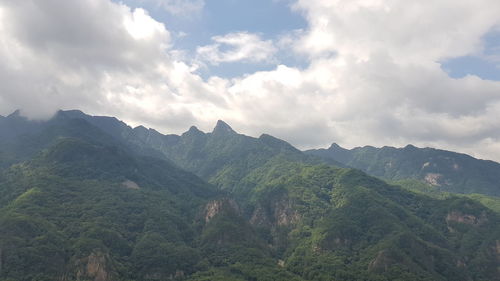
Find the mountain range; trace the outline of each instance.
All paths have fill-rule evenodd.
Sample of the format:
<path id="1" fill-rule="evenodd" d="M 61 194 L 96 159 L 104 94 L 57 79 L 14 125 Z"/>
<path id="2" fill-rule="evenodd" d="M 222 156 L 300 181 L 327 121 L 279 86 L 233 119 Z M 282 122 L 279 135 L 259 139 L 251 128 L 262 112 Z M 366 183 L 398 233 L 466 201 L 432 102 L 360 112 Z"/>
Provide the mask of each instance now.
<path id="1" fill-rule="evenodd" d="M 401 148 L 388 147 L 376 148 L 371 146 L 359 147 L 349 150 L 345 149 L 334 143 L 327 149 L 307 150 L 307 154 L 337 161 L 347 166 L 362 170 L 371 175 L 389 180 L 415 179 L 432 186 L 439 190 L 460 193 L 477 193 L 496 196 L 500 196 L 500 164 L 494 161 L 480 160 L 465 154 L 431 148 L 418 148 L 412 145 Z"/>
<path id="2" fill-rule="evenodd" d="M 192 127 L 181 135 L 166 135 L 141 126 L 133 128 L 113 117 L 92 116 L 74 110 L 60 111 L 48 121 L 30 121 L 16 112 L 0 119 L 0 280 L 96 280 L 359 280 L 500 280 L 500 213 L 493 207 L 500 192 L 497 181 L 499 164 L 452 152 L 408 146 L 402 149 L 369 147 L 347 150 L 335 145 L 326 150 L 301 151 L 284 141 L 265 134 L 255 138 L 239 134 L 223 121 L 219 121 L 212 132 L 206 133 Z M 426 188 L 434 192 L 421 192 Z"/>

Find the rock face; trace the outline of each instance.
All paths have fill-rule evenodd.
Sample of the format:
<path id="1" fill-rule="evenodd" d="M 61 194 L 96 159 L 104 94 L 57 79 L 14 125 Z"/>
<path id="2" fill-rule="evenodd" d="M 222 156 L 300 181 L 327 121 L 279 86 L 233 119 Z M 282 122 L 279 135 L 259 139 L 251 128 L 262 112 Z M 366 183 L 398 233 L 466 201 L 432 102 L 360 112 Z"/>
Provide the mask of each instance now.
<path id="1" fill-rule="evenodd" d="M 237 214 L 241 214 L 240 208 L 239 207 L 236 202 L 232 199 L 226 198 L 221 198 L 223 199 L 214 200 L 208 203 L 205 208 L 204 213 L 205 224 L 206 223 L 211 222 L 209 221 L 220 213 L 224 211 L 233 211 L 237 213 Z"/>
<path id="2" fill-rule="evenodd" d="M 256 226 L 267 226 L 271 225 L 271 223 L 267 214 L 267 212 L 265 208 L 259 204 L 254 210 L 250 219 L 250 224 Z"/>
<path id="3" fill-rule="evenodd" d="M 300 219 L 300 215 L 293 207 L 293 203 L 289 198 L 284 197 L 272 203 L 267 208 L 259 204 L 255 209 L 251 217 L 250 222 L 252 225 L 265 226 L 289 226 L 297 223 Z"/>
<path id="4" fill-rule="evenodd" d="M 461 223 L 470 225 L 477 226 L 481 225 L 487 221 L 486 213 L 482 213 L 479 217 L 469 214 L 463 214 L 462 212 L 458 211 L 451 211 L 446 217 L 446 221 L 447 223 L 452 222 Z"/>
<path id="5" fill-rule="evenodd" d="M 112 276 L 111 271 L 109 268 L 109 257 L 101 252 L 93 252 L 88 257 L 81 259 L 77 262 L 76 281 L 85 281 L 89 280 L 96 281 L 110 281 L 115 280 Z"/>
<path id="6" fill-rule="evenodd" d="M 140 187 L 136 182 L 129 180 L 125 180 L 127 181 L 122 182 L 123 187 L 130 189 L 134 189 L 136 190 L 140 189 Z"/>
<path id="7" fill-rule="evenodd" d="M 278 226 L 288 226 L 294 224 L 295 224 L 300 220 L 300 216 L 298 212 L 294 209 L 293 208 L 292 203 L 290 200 L 284 199 L 279 201 L 274 204 L 274 218 Z"/>
<path id="8" fill-rule="evenodd" d="M 441 186 L 442 177 L 444 177 L 441 174 L 437 173 L 427 173 L 425 176 L 424 181 L 428 184 L 434 186 Z"/>

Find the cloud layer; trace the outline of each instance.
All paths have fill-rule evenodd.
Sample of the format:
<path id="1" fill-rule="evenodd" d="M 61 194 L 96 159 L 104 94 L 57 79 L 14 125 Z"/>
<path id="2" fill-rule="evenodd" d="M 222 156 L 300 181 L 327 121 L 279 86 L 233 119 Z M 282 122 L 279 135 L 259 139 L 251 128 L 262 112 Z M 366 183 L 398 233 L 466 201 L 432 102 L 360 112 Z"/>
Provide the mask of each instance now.
<path id="1" fill-rule="evenodd" d="M 199 47 L 191 59 L 173 45 L 168 26 L 155 20 L 143 9 L 131 9 L 125 5 L 103 0 L 67 1 L 62 0 L 26 1 L 0 0 L 0 59 L 4 62 L 0 66 L 0 113 L 5 114 L 19 107 L 31 118 L 45 118 L 60 108 L 78 108 L 94 114 L 114 115 L 134 124 L 143 124 L 157 128 L 166 133 L 179 132 L 194 124 L 207 131 L 218 119 L 224 119 L 241 132 L 254 135 L 264 132 L 283 138 L 300 147 L 325 146 L 334 141 L 346 146 L 370 145 L 429 145 L 472 153 L 479 157 L 500 160 L 500 82 L 483 80 L 475 76 L 453 79 L 442 70 L 439 62 L 450 58 L 481 53 L 483 48 L 483 36 L 500 25 L 500 2 L 493 0 L 462 1 L 438 0 L 429 3 L 398 0 L 297 0 L 292 8 L 307 19 L 309 28 L 272 40 L 265 40 L 259 35 L 242 31 L 213 37 L 213 44 Z M 251 63 L 277 63 L 274 70 L 251 73 L 232 79 L 214 76 L 204 80 L 197 73 L 200 60 L 213 65 L 238 62 Z M 291 52 L 296 56 L 306 58 L 308 66 L 300 68 L 283 65 L 276 59 L 278 52 Z"/>
<path id="2" fill-rule="evenodd" d="M 213 44 L 198 47 L 196 51 L 198 59 L 209 63 L 215 65 L 222 63 L 240 62 L 261 63 L 272 63 L 275 61 L 274 56 L 277 51 L 277 49 L 271 40 L 262 40 L 259 35 L 246 32 L 237 32 L 235 33 L 230 33 L 223 36 L 216 36 L 212 37 Z M 224 47 L 228 50 L 223 50 Z"/>

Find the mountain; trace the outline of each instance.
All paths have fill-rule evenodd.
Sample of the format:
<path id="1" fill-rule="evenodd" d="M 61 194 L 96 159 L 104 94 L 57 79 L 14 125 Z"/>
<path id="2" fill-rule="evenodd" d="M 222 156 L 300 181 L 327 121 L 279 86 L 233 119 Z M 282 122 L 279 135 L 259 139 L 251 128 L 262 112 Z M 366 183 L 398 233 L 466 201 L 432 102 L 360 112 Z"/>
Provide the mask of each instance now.
<path id="1" fill-rule="evenodd" d="M 454 197 L 443 200 L 437 200 L 411 193 L 368 176 L 360 171 L 323 166 L 311 166 L 295 163 L 282 163 L 273 167 L 265 167 L 259 175 L 255 175 L 259 182 L 253 193 L 255 207 L 251 216 L 251 222 L 266 229 L 270 226 L 272 244 L 281 249 L 287 268 L 307 280 L 498 280 L 498 252 L 495 248 L 499 237 L 498 215 L 472 200 Z"/>
<path id="2" fill-rule="evenodd" d="M 254 169 L 275 158 L 280 158 L 317 164 L 326 162 L 335 165 L 342 165 L 334 160 L 323 160 L 316 157 L 306 155 L 288 143 L 267 134 L 262 134 L 258 139 L 236 133 L 228 124 L 221 120 L 218 121 L 212 132 L 205 133 L 193 126 L 187 131 L 181 135 L 164 135 L 153 129 L 148 129 L 142 126 L 132 128 L 113 117 L 97 116 L 91 116 L 77 110 L 60 111 L 48 123 L 55 122 L 60 119 L 83 120 L 109 134 L 118 142 L 139 154 L 160 157 L 164 157 L 179 166 L 224 189 L 232 189 L 238 186 L 238 182 Z"/>
<path id="3" fill-rule="evenodd" d="M 0 280 L 86 280 L 101 281 L 192 280 L 439 280 L 500 280 L 500 215 L 471 199 L 451 195 L 444 198 L 433 198 L 412 192 L 370 176 L 361 171 L 331 165 L 334 161 L 322 161 L 319 157 L 306 155 L 284 141 L 268 135 L 253 138 L 239 134 L 223 121 L 219 121 L 212 132 L 205 133 L 193 127 L 180 136 L 163 134 L 143 127 L 132 128 L 114 118 L 89 116 L 78 111 L 61 111 L 49 121 L 33 122 L 16 115 L 0 119 L 0 152 L 7 157 L 0 169 Z M 16 122 L 22 127 L 14 131 L 6 129 Z"/>
<path id="4" fill-rule="evenodd" d="M 26 131 L 19 135 L 18 149 L 24 144 L 30 153 L 22 153 L 22 157 L 11 159 L 17 162 L 4 169 L 0 174 L 0 280 L 182 280 L 196 272 L 205 272 L 220 256 L 231 257 L 226 252 L 232 253 L 234 261 L 249 268 L 255 267 L 255 263 L 270 276 L 281 274 L 293 280 L 293 275 L 277 267 L 262 239 L 255 235 L 247 222 L 231 205 L 232 200 L 212 186 L 191 173 L 183 170 L 163 159 L 140 155 L 123 145 L 105 132 L 81 119 L 66 118 L 50 121 L 35 130 Z M 11 145 L 1 148 L 7 152 Z M 22 142 L 29 137 L 31 142 Z"/>
<path id="5" fill-rule="evenodd" d="M 454 152 L 430 148 L 420 148 L 410 145 L 403 148 L 386 147 L 378 148 L 368 146 L 355 148 L 350 150 L 345 149 L 336 144 L 332 144 L 328 149 L 306 150 L 307 154 L 316 156 L 326 159 L 332 159 L 354 168 L 362 170 L 371 175 L 389 180 L 415 179 L 430 185 L 441 191 L 457 193 L 476 193 L 496 196 L 500 196 L 500 164 L 492 161 L 480 160 L 467 155 Z"/>

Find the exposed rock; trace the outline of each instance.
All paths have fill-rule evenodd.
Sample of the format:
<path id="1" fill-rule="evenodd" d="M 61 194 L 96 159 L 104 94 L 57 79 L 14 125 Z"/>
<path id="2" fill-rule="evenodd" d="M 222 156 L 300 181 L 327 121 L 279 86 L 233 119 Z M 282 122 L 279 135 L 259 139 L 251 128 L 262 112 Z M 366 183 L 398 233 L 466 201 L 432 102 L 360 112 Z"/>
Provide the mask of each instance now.
<path id="1" fill-rule="evenodd" d="M 300 220 L 300 216 L 298 212 L 294 209 L 293 210 L 293 205 L 291 201 L 286 199 L 285 199 L 277 201 L 274 205 L 274 218 L 278 226 L 288 226 L 296 223 Z"/>
<path id="2" fill-rule="evenodd" d="M 229 134 L 236 134 L 236 133 L 228 124 L 221 120 L 218 120 L 216 126 L 212 132 L 213 135 L 217 135 L 217 136 L 221 135 L 221 136 Z"/>
<path id="3" fill-rule="evenodd" d="M 456 266 L 460 268 L 465 268 L 467 265 L 465 261 L 461 260 L 457 260 Z"/>
<path id="4" fill-rule="evenodd" d="M 116 280 L 112 276 L 111 271 L 109 267 L 109 257 L 101 252 L 92 252 L 88 257 L 81 259 L 77 262 L 77 266 L 76 279 L 78 281 L 88 280 L 97 281 L 107 281 Z"/>
<path id="5" fill-rule="evenodd" d="M 252 225 L 265 226 L 273 225 L 274 226 L 287 226 L 295 224 L 300 220 L 300 215 L 293 207 L 293 202 L 287 198 L 283 198 L 271 204 L 267 210 L 264 206 L 259 204 L 255 209 L 251 217 L 250 222 Z"/>
<path id="6" fill-rule="evenodd" d="M 427 173 L 424 179 L 425 182 L 431 185 L 436 186 L 441 186 L 442 175 L 438 173 Z"/>
<path id="7" fill-rule="evenodd" d="M 279 259 L 277 263 L 279 267 L 285 267 L 285 261 L 280 259 Z"/>
<path id="8" fill-rule="evenodd" d="M 464 214 L 459 211 L 451 211 L 446 217 L 446 221 L 447 223 L 451 222 L 455 222 L 460 223 L 476 226 L 482 225 L 484 223 L 488 220 L 485 213 L 484 212 L 478 217 L 475 216 L 470 214 Z"/>
<path id="9" fill-rule="evenodd" d="M 125 180 L 127 181 L 122 182 L 122 184 L 125 188 L 138 190 L 139 188 L 140 190 L 140 186 L 135 182 L 130 180 Z"/>
<path id="10" fill-rule="evenodd" d="M 207 223 L 214 217 L 223 211 L 228 211 L 230 210 L 235 212 L 239 214 L 241 213 L 239 207 L 235 201 L 231 199 L 225 198 L 221 198 L 223 199 L 214 200 L 210 202 L 206 205 L 204 214 L 205 222 Z"/>
<path id="11" fill-rule="evenodd" d="M 268 226 L 271 224 L 269 218 L 265 209 L 259 204 L 255 209 L 252 215 L 249 223 L 255 226 Z"/>
<path id="12" fill-rule="evenodd" d="M 338 246 L 347 246 L 351 244 L 351 240 L 347 239 L 343 239 L 339 237 L 338 237 L 334 239 L 334 243 Z"/>

